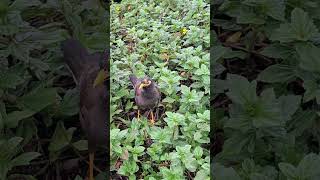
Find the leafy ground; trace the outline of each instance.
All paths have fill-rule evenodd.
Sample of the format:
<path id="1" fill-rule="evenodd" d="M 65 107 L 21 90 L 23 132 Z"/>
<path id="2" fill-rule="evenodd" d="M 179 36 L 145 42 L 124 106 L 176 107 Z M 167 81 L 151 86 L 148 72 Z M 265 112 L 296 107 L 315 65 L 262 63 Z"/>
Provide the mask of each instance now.
<path id="1" fill-rule="evenodd" d="M 209 122 L 209 80 L 209 49 L 210 43 L 209 28 L 209 4 L 201 0 L 194 0 L 187 3 L 183 0 L 163 1 L 153 0 L 149 1 L 139 0 L 128 0 L 111 5 L 111 68 L 111 138 L 111 170 L 114 178 L 126 176 L 130 179 L 195 179 L 204 180 L 209 178 L 209 133 L 210 129 Z M 157 119 L 155 126 L 151 126 L 145 117 L 137 122 L 136 116 L 137 108 L 134 103 L 134 91 L 129 79 L 131 72 L 140 77 L 147 75 L 154 79 L 158 84 L 162 95 L 162 99 L 157 111 Z"/>
<path id="2" fill-rule="evenodd" d="M 234 180 L 241 179 L 281 179 L 311 180 L 320 179 L 320 157 L 319 153 L 320 137 L 319 115 L 320 91 L 320 61 L 319 32 L 320 24 L 319 1 L 311 0 L 246 0 L 242 1 L 218 0 L 214 2 L 214 11 L 212 32 L 213 36 L 212 59 L 214 63 L 214 77 L 213 81 L 214 91 L 213 130 L 214 134 L 213 145 L 214 165 L 212 166 L 214 179 L 230 179 Z"/>
<path id="3" fill-rule="evenodd" d="M 60 48 L 60 42 L 72 36 L 80 40 L 91 52 L 97 50 L 102 51 L 106 45 L 107 34 L 106 29 L 107 22 L 106 10 L 97 7 L 96 1 L 62 0 L 39 1 L 35 0 L 15 0 L 11 1 L 1 0 L 0 5 L 0 136 L 0 179 L 27 179 L 31 180 L 38 179 L 75 179 L 80 180 L 86 176 L 87 143 L 78 119 L 78 92 L 72 79 L 62 60 Z M 96 164 L 99 169 L 104 170 L 106 166 L 105 158 L 106 152 L 98 152 Z"/>

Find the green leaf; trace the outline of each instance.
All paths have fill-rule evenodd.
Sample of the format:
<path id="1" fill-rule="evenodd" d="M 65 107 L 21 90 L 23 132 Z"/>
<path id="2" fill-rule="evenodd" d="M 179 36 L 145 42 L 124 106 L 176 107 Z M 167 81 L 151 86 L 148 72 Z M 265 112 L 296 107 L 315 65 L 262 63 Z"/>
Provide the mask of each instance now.
<path id="1" fill-rule="evenodd" d="M 88 141 L 86 140 L 80 140 L 76 142 L 75 142 L 72 144 L 77 150 L 82 151 L 88 150 Z"/>
<path id="2" fill-rule="evenodd" d="M 271 44 L 263 49 L 261 52 L 262 55 L 273 58 L 278 58 L 285 59 L 289 57 L 294 53 L 294 49 L 291 47 L 283 45 L 277 43 L 275 44 Z"/>
<path id="3" fill-rule="evenodd" d="M 8 72 L 1 72 L 0 75 L 0 88 L 14 88 L 18 85 L 22 83 L 23 83 L 23 80 L 19 75 L 18 76 L 16 72 L 6 71 Z"/>
<path id="4" fill-rule="evenodd" d="M 199 159 L 202 157 L 203 153 L 203 149 L 199 146 L 198 146 L 194 149 L 194 153 L 193 153 L 196 158 Z"/>
<path id="5" fill-rule="evenodd" d="M 232 17 L 236 17 L 238 15 L 240 10 L 241 10 L 241 2 L 239 1 L 231 1 L 227 0 L 229 1 L 224 1 L 219 8 L 219 10 L 227 12 L 226 13 L 226 14 L 231 16 Z M 219 3 L 219 1 L 212 1 L 215 3 Z"/>
<path id="6" fill-rule="evenodd" d="M 203 63 L 200 68 L 195 71 L 194 74 L 201 76 L 202 75 L 208 76 L 210 74 L 210 70 L 209 70 L 208 66 L 204 65 Z"/>
<path id="7" fill-rule="evenodd" d="M 29 63 L 30 59 L 30 52 L 33 47 L 33 45 L 32 44 L 24 43 L 14 44 L 16 43 L 11 43 L 10 45 L 9 43 L 8 49 L 10 50 L 10 54 L 14 56 L 16 58 L 24 62 Z"/>
<path id="8" fill-rule="evenodd" d="M 281 96 L 279 99 L 281 111 L 283 115 L 283 119 L 287 120 L 286 121 L 290 119 L 292 115 L 296 112 L 300 105 L 301 101 L 301 96 L 289 95 L 285 96 Z"/>
<path id="9" fill-rule="evenodd" d="M 265 21 L 262 16 L 260 16 L 255 13 L 253 9 L 246 7 L 242 7 L 242 8 L 237 18 L 237 23 L 240 24 L 255 24 L 260 25 L 265 23 Z"/>
<path id="10" fill-rule="evenodd" d="M 10 9 L 15 10 L 21 11 L 29 7 L 33 6 L 37 6 L 41 5 L 41 2 L 38 0 L 16 0 L 10 5 Z"/>
<path id="11" fill-rule="evenodd" d="M 284 122 L 281 115 L 281 109 L 280 111 L 279 103 L 276 101 L 275 96 L 273 89 L 265 89 L 261 94 L 261 98 L 255 106 L 255 108 L 253 105 L 254 110 L 253 112 L 254 112 L 253 116 L 251 115 L 252 120 L 253 118 L 253 126 L 257 128 L 266 127 L 278 126 L 282 126 Z"/>
<path id="12" fill-rule="evenodd" d="M 232 74 L 228 74 L 228 78 L 227 76 L 228 82 L 229 91 L 227 94 L 229 98 L 234 102 L 232 103 L 242 104 L 246 104 L 250 102 L 254 101 L 257 99 L 256 92 L 256 81 L 251 82 L 251 83 L 245 78 L 241 76 Z"/>
<path id="13" fill-rule="evenodd" d="M 273 33 L 271 37 L 271 39 L 275 41 L 286 42 L 292 42 L 297 40 L 300 41 L 308 41 L 318 33 L 318 29 L 317 28 L 314 24 L 311 18 L 309 18 L 308 14 L 301 9 L 299 8 L 295 8 L 291 13 L 291 23 L 281 24 L 279 29 L 276 29 Z"/>
<path id="14" fill-rule="evenodd" d="M 249 141 L 249 137 L 246 136 L 248 135 L 238 134 L 240 133 L 235 133 L 234 135 L 226 140 L 223 145 L 223 153 L 222 151 L 223 156 L 234 155 L 236 155 L 240 153 L 245 146 Z"/>
<path id="15" fill-rule="evenodd" d="M 208 172 L 204 170 L 199 170 L 194 178 L 194 180 L 210 180 L 210 176 L 209 172 Z"/>
<path id="16" fill-rule="evenodd" d="M 72 4 L 67 0 L 63 0 L 61 4 L 62 4 L 62 10 L 65 16 L 67 22 L 71 27 L 72 28 L 74 37 L 82 42 L 84 37 L 84 31 L 82 23 L 82 20 L 78 13 L 79 12 L 71 11 L 75 8 L 72 8 Z"/>
<path id="17" fill-rule="evenodd" d="M 139 170 L 139 165 L 138 167 L 135 161 L 133 161 L 128 160 L 124 162 L 120 168 L 119 167 L 118 174 L 119 174 L 127 176 L 133 175 L 135 173 Z"/>
<path id="18" fill-rule="evenodd" d="M 5 125 L 10 128 L 14 128 L 18 126 L 19 121 L 27 118 L 30 117 L 36 113 L 33 111 L 27 110 L 23 110 L 21 111 L 16 111 L 10 112 L 7 116 L 5 120 Z"/>
<path id="19" fill-rule="evenodd" d="M 284 175 L 288 178 L 291 179 L 295 179 L 297 176 L 296 169 L 293 165 L 286 163 L 280 163 L 278 164 L 279 168 Z"/>
<path id="20" fill-rule="evenodd" d="M 55 88 L 38 88 L 32 91 L 20 98 L 22 104 L 29 110 L 34 112 L 38 112 L 45 108 L 46 107 L 56 102 L 56 96 L 57 96 Z"/>
<path id="21" fill-rule="evenodd" d="M 31 65 L 42 71 L 48 71 L 50 67 L 49 66 L 48 64 L 39 59 L 34 58 L 30 58 L 30 64 L 33 64 Z"/>
<path id="22" fill-rule="evenodd" d="M 196 159 L 189 156 L 188 156 L 185 162 L 184 163 L 186 168 L 191 172 L 195 172 L 197 169 L 197 163 Z"/>
<path id="23" fill-rule="evenodd" d="M 29 36 L 28 40 L 33 41 L 39 43 L 44 46 L 47 45 L 49 45 L 55 43 L 61 42 L 67 38 L 68 36 L 68 34 L 66 30 L 62 29 L 55 29 L 57 30 L 47 31 L 37 31 L 30 33 L 30 38 Z"/>
<path id="24" fill-rule="evenodd" d="M 305 70 L 313 72 L 320 72 L 320 48 L 317 47 L 309 43 L 303 43 L 305 44 L 299 43 L 301 44 L 296 44 L 295 48 L 300 58 L 300 67 Z"/>
<path id="25" fill-rule="evenodd" d="M 303 87 L 307 90 L 306 91 L 303 98 L 303 102 L 307 102 L 314 99 L 315 97 L 316 99 L 318 104 L 320 101 L 320 92 L 319 85 L 316 81 L 308 80 L 307 80 L 303 83 Z"/>
<path id="26" fill-rule="evenodd" d="M 41 154 L 37 152 L 27 152 L 22 154 L 21 154 L 17 157 L 12 160 L 10 164 L 14 167 L 14 166 L 18 166 L 29 165 L 30 161 L 31 161 L 36 158 L 40 156 Z"/>
<path id="27" fill-rule="evenodd" d="M 14 180 L 18 179 L 29 180 L 37 180 L 34 176 L 30 175 L 20 174 L 10 174 L 8 178 L 8 180 Z"/>
<path id="28" fill-rule="evenodd" d="M 74 180 L 83 180 L 83 178 L 81 176 L 77 175 Z"/>
<path id="29" fill-rule="evenodd" d="M 211 51 L 210 49 L 212 56 L 210 57 L 212 61 L 212 62 L 216 62 L 220 59 L 223 58 L 223 57 L 228 50 L 228 48 L 221 46 L 215 46 L 211 47 Z"/>
<path id="30" fill-rule="evenodd" d="M 2 18 L 6 16 L 9 10 L 9 1 L 7 0 L 4 0 L 0 1 L 0 18 Z"/>
<path id="31" fill-rule="evenodd" d="M 29 143 L 32 138 L 34 138 L 35 135 L 37 135 L 38 131 L 36 124 L 34 120 L 34 119 L 29 118 L 31 119 L 26 120 L 19 124 L 18 128 L 16 130 L 16 135 L 20 137 L 24 137 L 23 143 L 22 144 L 23 146 Z"/>
<path id="32" fill-rule="evenodd" d="M 304 111 L 300 110 L 297 110 L 299 111 L 295 114 L 294 115 L 289 125 L 288 129 L 290 129 L 292 134 L 296 136 L 297 137 L 301 136 L 306 130 L 307 132 L 309 128 L 312 127 L 317 117 L 317 116 L 316 112 L 309 110 Z"/>
<path id="33" fill-rule="evenodd" d="M 160 170 L 160 174 L 162 174 L 162 177 L 165 179 L 169 180 L 184 179 L 183 176 L 183 170 L 180 166 L 172 168 L 172 167 L 171 165 L 170 169 L 169 169 L 165 167 L 161 167 Z"/>
<path id="34" fill-rule="evenodd" d="M 213 179 L 218 180 L 238 180 L 242 179 L 240 177 L 235 170 L 231 167 L 228 168 L 221 165 L 217 163 L 214 163 L 212 166 L 212 171 Z"/>
<path id="35" fill-rule="evenodd" d="M 280 64 L 276 64 L 268 67 L 259 74 L 257 80 L 258 80 L 269 83 L 278 83 L 276 82 L 286 83 L 290 80 L 292 80 L 296 75 L 296 68 L 297 67 L 288 65 Z"/>
<path id="36" fill-rule="evenodd" d="M 61 114 L 68 116 L 72 116 L 78 113 L 79 111 L 79 101 L 80 103 L 79 97 L 79 93 L 77 89 L 75 88 L 76 89 L 68 90 L 64 96 L 62 101 L 61 102 L 59 108 L 59 112 L 60 110 Z"/>
<path id="37" fill-rule="evenodd" d="M 234 21 L 222 19 L 217 19 L 213 18 L 213 20 L 211 21 L 214 25 L 215 23 L 215 26 L 220 27 L 223 29 L 229 30 L 232 31 L 236 31 L 241 30 L 241 26 L 235 23 Z M 215 38 L 211 38 L 214 40 L 215 40 Z M 216 31 L 212 32 L 215 33 L 215 32 Z"/>
<path id="38" fill-rule="evenodd" d="M 62 150 L 62 148 L 63 148 L 70 144 L 73 134 L 73 133 L 75 130 L 75 128 L 69 128 L 67 131 L 65 128 L 63 122 L 59 121 L 57 124 L 55 131 L 51 139 L 51 141 L 48 148 L 50 152 L 54 152 Z"/>
<path id="39" fill-rule="evenodd" d="M 298 169 L 297 173 L 298 172 L 301 178 L 308 179 L 312 179 L 315 177 L 320 175 L 319 167 L 318 166 L 320 163 L 320 159 L 318 155 L 312 153 L 307 155 L 300 161 L 300 162 L 297 168 Z"/>
<path id="40" fill-rule="evenodd" d="M 290 24 L 281 24 L 279 28 L 273 31 L 270 38 L 273 41 L 280 41 L 281 43 L 292 42 L 295 40 L 296 40 L 296 35 L 294 33 Z"/>
<path id="41" fill-rule="evenodd" d="M 267 89 L 262 92 L 260 97 L 255 96 L 255 99 L 249 99 L 244 103 L 240 104 L 234 103 L 229 107 L 230 120 L 225 123 L 225 126 L 242 131 L 242 132 L 246 132 L 251 129 L 260 128 L 267 129 L 273 126 L 277 127 L 278 126 L 283 126 L 284 122 L 282 119 L 281 113 L 278 102 L 275 98 L 275 95 L 273 89 Z M 252 95 L 256 94 L 252 91 Z"/>
<path id="42" fill-rule="evenodd" d="M 277 20 L 284 21 L 285 11 L 286 5 L 285 7 L 285 2 L 282 0 L 266 0 L 264 4 L 266 8 L 266 14 L 273 18 Z"/>
<path id="43" fill-rule="evenodd" d="M 8 140 L 0 140 L 0 161 L 2 161 L 6 162 L 10 161 L 12 157 L 16 155 L 20 149 L 19 148 L 20 143 L 22 142 L 23 138 L 19 137 L 13 137 Z"/>
<path id="44" fill-rule="evenodd" d="M 146 147 L 140 146 L 136 146 L 129 151 L 132 152 L 134 154 L 140 154 L 144 152 L 145 148 Z"/>
<path id="45" fill-rule="evenodd" d="M 185 123 L 185 117 L 181 114 L 180 113 L 166 112 L 167 117 L 163 119 L 165 120 L 164 121 L 168 124 L 168 127 L 172 128 L 179 125 L 184 125 Z"/>
<path id="46" fill-rule="evenodd" d="M 246 0 L 241 3 L 248 5 L 249 6 L 250 6 L 258 8 L 260 11 L 260 12 L 273 18 L 277 20 L 283 21 L 284 20 L 285 8 L 285 4 L 283 0 Z"/>
<path id="47" fill-rule="evenodd" d="M 303 41 L 308 40 L 314 36 L 318 33 L 318 29 L 317 28 L 314 24 L 312 20 L 308 15 L 308 14 L 301 9 L 300 8 L 296 8 L 292 11 L 291 16 L 291 24 L 292 30 L 295 34 L 295 38 L 296 36 L 297 40 L 301 40 Z"/>

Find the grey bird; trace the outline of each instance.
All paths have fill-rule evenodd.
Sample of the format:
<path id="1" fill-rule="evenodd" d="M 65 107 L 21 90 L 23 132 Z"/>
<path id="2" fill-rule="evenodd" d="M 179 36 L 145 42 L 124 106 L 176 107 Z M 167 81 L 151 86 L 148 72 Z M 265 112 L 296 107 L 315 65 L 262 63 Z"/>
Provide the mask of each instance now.
<path id="1" fill-rule="evenodd" d="M 142 78 L 138 78 L 134 75 L 130 75 L 129 77 L 135 91 L 135 102 L 139 109 L 138 110 L 138 120 L 140 117 L 140 109 L 143 110 L 150 110 L 151 112 L 151 120 L 150 120 L 152 125 L 154 124 L 155 118 L 154 120 L 153 110 L 159 103 L 161 96 L 159 89 L 157 85 L 151 78 L 147 77 Z"/>
<path id="2" fill-rule="evenodd" d="M 89 162 L 89 179 L 93 180 L 94 154 L 98 146 L 107 146 L 108 138 L 108 128 L 107 124 L 109 116 L 109 110 L 108 91 L 106 81 L 108 76 L 107 71 L 107 62 L 108 56 L 108 52 L 89 54 L 86 48 L 82 46 L 78 40 L 70 39 L 63 42 L 61 47 L 64 55 L 64 60 L 72 73 L 74 80 L 78 86 L 80 91 L 80 110 L 79 117 L 82 128 L 85 132 L 88 140 Z M 97 80 L 97 76 L 102 75 L 103 79 Z"/>

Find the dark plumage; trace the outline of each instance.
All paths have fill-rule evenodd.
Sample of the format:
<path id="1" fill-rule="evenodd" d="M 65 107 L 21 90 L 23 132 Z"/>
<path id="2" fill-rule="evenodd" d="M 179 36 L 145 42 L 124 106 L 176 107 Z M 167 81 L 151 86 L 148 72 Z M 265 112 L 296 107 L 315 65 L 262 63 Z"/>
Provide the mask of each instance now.
<path id="1" fill-rule="evenodd" d="M 160 92 L 156 84 L 153 80 L 148 77 L 142 78 L 138 78 L 134 75 L 130 75 L 129 77 L 132 84 L 134 88 L 135 92 L 135 101 L 139 109 L 144 110 L 151 110 L 152 116 L 153 119 L 153 115 L 152 111 L 158 104 L 160 100 L 161 96 Z M 153 120 L 152 118 L 152 122 L 153 124 Z M 139 117 L 139 112 L 138 115 Z"/>
<path id="2" fill-rule="evenodd" d="M 93 161 L 93 154 L 98 146 L 106 146 L 108 141 L 108 135 L 107 131 L 109 127 L 107 125 L 109 114 L 109 105 L 107 87 L 105 83 L 102 83 L 96 86 L 93 86 L 95 80 L 99 72 L 104 68 L 106 69 L 106 63 L 108 56 L 107 52 L 90 54 L 88 52 L 77 40 L 70 39 L 62 42 L 62 50 L 64 55 L 64 59 L 66 63 L 70 69 L 73 75 L 74 79 L 79 87 L 80 93 L 80 120 L 82 128 L 86 132 L 88 140 L 88 147 L 90 155 L 90 162 Z M 92 167 L 90 167 L 90 176 L 92 176 L 92 171 Z M 92 179 L 93 177 L 89 177 Z"/>

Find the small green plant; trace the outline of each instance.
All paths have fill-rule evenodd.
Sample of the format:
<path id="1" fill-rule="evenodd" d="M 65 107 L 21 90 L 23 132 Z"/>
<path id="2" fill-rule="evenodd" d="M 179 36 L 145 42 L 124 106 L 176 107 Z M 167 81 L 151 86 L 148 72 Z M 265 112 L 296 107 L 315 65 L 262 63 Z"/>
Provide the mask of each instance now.
<path id="1" fill-rule="evenodd" d="M 213 121 L 214 133 L 223 133 L 224 144 L 219 143 L 222 136 L 215 136 L 213 149 L 217 149 L 212 170 L 215 179 L 318 179 L 320 170 L 314 163 L 318 162 L 318 155 L 309 152 L 318 153 L 320 142 L 318 136 L 319 128 L 318 123 L 319 91 L 319 25 L 320 19 L 317 13 L 320 3 L 312 0 L 303 1 L 299 0 L 276 1 L 272 0 L 252 0 L 238 1 L 224 0 L 215 2 L 216 13 L 212 19 L 213 29 L 212 59 L 214 72 L 212 78 L 214 95 L 215 115 Z"/>
<path id="2" fill-rule="evenodd" d="M 84 133 L 79 128 L 78 107 L 79 99 L 78 92 L 69 72 L 64 66 L 60 44 L 64 40 L 71 37 L 78 39 L 92 52 L 97 50 L 102 51 L 106 44 L 106 23 L 110 23 L 106 19 L 106 12 L 101 5 L 95 2 L 87 1 L 52 0 L 48 1 L 0 0 L 0 7 L 0 179 L 37 179 L 58 178 L 62 173 L 64 178 L 74 179 L 79 171 L 66 172 L 62 165 L 75 158 L 86 156 L 82 151 L 87 151 L 87 144 Z M 73 164 L 83 172 L 87 168 L 78 163 Z M 84 172 L 77 177 L 86 177 Z M 98 167 L 102 169 L 106 167 Z"/>
<path id="3" fill-rule="evenodd" d="M 209 4 L 201 0 L 191 1 L 187 4 L 182 0 L 168 1 L 160 1 L 126 0 L 119 4 L 115 3 L 111 5 L 111 102 L 113 106 L 111 110 L 111 167 L 113 171 L 122 176 L 126 176 L 130 179 L 200 179 L 209 179 L 209 150 L 207 145 L 210 143 L 209 136 L 210 127 L 209 122 L 209 98 L 210 94 L 209 61 Z M 156 81 L 163 96 L 157 111 L 157 120 L 154 126 L 150 126 L 145 117 L 141 117 L 139 122 L 136 118 L 137 107 L 134 103 L 134 91 L 130 84 L 129 77 L 132 73 L 140 77 L 147 75 Z"/>
<path id="4" fill-rule="evenodd" d="M 8 140 L 1 140 L 0 143 L 0 154 L 1 152 L 0 161 L 0 178 L 2 179 L 6 179 L 7 177 L 8 172 L 13 168 L 17 166 L 29 165 L 30 161 L 40 156 L 42 154 L 35 152 L 30 152 L 20 153 L 21 151 L 21 144 L 20 144 L 23 140 L 23 138 L 19 137 L 13 137 Z"/>

